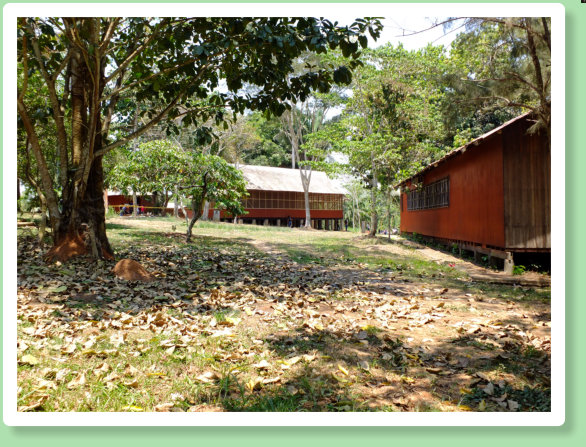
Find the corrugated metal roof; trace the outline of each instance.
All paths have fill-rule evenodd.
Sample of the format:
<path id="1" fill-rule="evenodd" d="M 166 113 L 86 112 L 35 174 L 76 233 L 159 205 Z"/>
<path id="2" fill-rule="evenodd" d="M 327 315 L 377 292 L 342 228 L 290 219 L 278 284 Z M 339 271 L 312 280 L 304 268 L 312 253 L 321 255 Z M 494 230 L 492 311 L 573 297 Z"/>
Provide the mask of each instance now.
<path id="1" fill-rule="evenodd" d="M 451 151 L 438 160 L 430 164 L 415 174 L 395 186 L 398 188 L 410 180 L 436 167 L 443 162 L 466 151 L 470 146 L 476 146 L 489 137 L 500 132 L 504 128 L 512 124 L 517 121 L 528 117 L 533 112 L 527 112 L 508 121 L 496 128 L 482 135 L 462 146 Z"/>
<path id="2" fill-rule="evenodd" d="M 255 190 L 278 191 L 303 192 L 300 173 L 298 169 L 279 168 L 262 166 L 240 165 L 239 167 L 247 183 L 247 189 Z M 346 194 L 346 190 L 342 187 L 330 179 L 325 172 L 319 171 L 312 171 L 309 192 L 313 193 L 330 194 Z"/>

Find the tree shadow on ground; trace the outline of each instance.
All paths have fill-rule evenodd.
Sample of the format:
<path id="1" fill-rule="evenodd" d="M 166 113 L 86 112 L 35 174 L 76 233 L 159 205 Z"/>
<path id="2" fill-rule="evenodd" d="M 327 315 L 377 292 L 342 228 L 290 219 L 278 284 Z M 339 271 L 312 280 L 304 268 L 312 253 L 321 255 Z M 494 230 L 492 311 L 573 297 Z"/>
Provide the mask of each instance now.
<path id="1" fill-rule="evenodd" d="M 282 382 L 246 385 L 233 374 L 226 374 L 213 385 L 215 389 L 203 403 L 220 403 L 223 408 L 232 411 L 292 411 L 437 410 L 437 402 L 445 401 L 454 407 L 463 401 L 473 409 L 480 409 L 483 400 L 491 409 L 512 411 L 512 406 L 502 407 L 504 393 L 520 405 L 520 410 L 547 411 L 550 355 L 548 349 L 533 346 L 518 333 L 527 328 L 522 318 L 510 317 L 493 323 L 505 334 L 464 333 L 457 337 L 437 339 L 427 345 L 415 346 L 408 344 L 400 331 L 343 330 L 316 329 L 304 324 L 294 329 L 279 331 L 265 337 L 263 342 L 284 362 L 298 356 L 319 354 L 319 360 L 298 362 L 297 369 Z M 142 263 L 157 278 L 149 284 L 116 279 L 111 273 L 114 262 L 89 263 L 85 260 L 74 260 L 63 265 L 42 263 L 42 254 L 29 243 L 19 243 L 18 290 L 27 293 L 41 304 L 55 306 L 55 322 L 119 320 L 120 314 L 157 313 L 164 307 L 175 305 L 179 316 L 198 315 L 241 314 L 248 303 L 257 307 L 284 304 L 295 305 L 309 299 L 331 309 L 338 300 L 352 300 L 352 286 L 367 294 L 385 294 L 396 299 L 416 295 L 421 287 L 429 287 L 430 278 L 405 277 L 398 270 L 377 270 L 352 263 L 352 254 L 336 259 L 317 258 L 321 262 L 292 262 L 288 256 L 263 253 L 255 247 L 251 238 L 231 238 L 196 236 L 192 244 L 179 243 L 177 233 L 157 233 L 156 243 L 138 231 L 129 231 L 133 244 L 115 247 L 118 257 L 129 257 Z M 489 394 L 484 390 L 493 379 L 499 389 Z M 409 261 L 396 256 L 392 261 L 400 265 Z M 471 391 L 462 395 L 462 388 Z M 498 379 L 506 382 L 500 387 Z"/>

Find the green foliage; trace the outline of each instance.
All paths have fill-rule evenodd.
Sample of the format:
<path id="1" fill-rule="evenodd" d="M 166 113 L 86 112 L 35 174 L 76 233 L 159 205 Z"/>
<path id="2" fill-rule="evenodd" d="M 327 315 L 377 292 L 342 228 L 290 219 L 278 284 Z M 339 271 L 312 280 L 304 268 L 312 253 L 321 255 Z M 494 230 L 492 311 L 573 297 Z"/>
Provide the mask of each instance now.
<path id="1" fill-rule="evenodd" d="M 551 82 L 551 37 L 550 32 L 551 22 L 550 18 L 504 18 L 489 18 L 465 19 L 465 32 L 460 33 L 452 44 L 450 56 L 455 71 L 450 76 L 449 101 L 445 102 L 447 116 L 459 123 L 462 128 L 470 128 L 476 136 L 487 131 L 524 111 L 533 110 L 537 118 L 536 127 L 549 131 L 550 122 Z"/>
<path id="2" fill-rule="evenodd" d="M 291 159 L 289 143 L 282 131 L 282 126 L 279 119 L 272 117 L 267 117 L 259 112 L 255 112 L 238 119 L 245 122 L 249 127 L 253 129 L 255 137 L 255 143 L 243 148 L 240 159 L 244 164 L 279 167 L 289 167 L 291 164 Z"/>
<path id="3" fill-rule="evenodd" d="M 513 270 L 513 275 L 521 275 L 525 273 L 526 269 L 527 268 L 523 265 L 514 265 Z"/>
<path id="4" fill-rule="evenodd" d="M 192 207 L 195 213 L 193 223 L 201 216 L 201 208 L 205 201 L 215 202 L 217 208 L 223 208 L 227 210 L 233 215 L 240 215 L 244 213 L 241 201 L 242 196 L 246 195 L 246 183 L 241 172 L 216 155 L 212 155 L 190 152 L 184 158 L 184 166 L 180 171 L 178 183 L 178 190 L 192 200 Z"/>
<path id="5" fill-rule="evenodd" d="M 128 151 L 126 160 L 117 164 L 109 173 L 109 186 L 127 194 L 133 191 L 139 194 L 148 194 L 158 191 L 170 190 L 179 182 L 182 170 L 185 164 L 185 154 L 181 147 L 169 140 L 157 140 L 140 144 L 136 150 Z"/>
<path id="6" fill-rule="evenodd" d="M 315 90 L 325 94 L 336 84 L 347 85 L 351 79 L 351 70 L 360 65 L 361 48 L 367 32 L 376 39 L 382 27 L 378 18 L 358 19 L 346 26 L 321 18 L 286 18 L 282 17 L 236 18 L 207 17 L 181 18 L 132 17 L 34 18 L 20 18 L 17 25 L 19 77 L 18 112 L 33 148 L 40 179 L 39 187 L 47 198 L 52 227 L 59 233 L 77 231 L 79 218 L 95 220 L 91 226 L 101 229 L 97 239 L 110 252 L 103 224 L 104 212 L 94 200 L 103 190 L 102 157 L 110 151 L 123 146 L 163 124 L 168 134 L 180 132 L 181 128 L 193 128 L 190 136 L 195 146 L 210 146 L 213 142 L 214 126 L 227 130 L 226 121 L 250 111 L 261 111 L 279 117 L 296 101 L 305 101 Z M 339 47 L 347 59 L 343 65 L 318 66 L 296 74 L 294 64 L 301 55 L 308 53 L 324 54 Z M 132 184 L 143 188 L 154 187 L 163 180 L 155 176 L 150 181 Z M 49 130 L 56 144 L 41 145 L 45 128 Z M 43 100 L 33 103 L 29 100 L 36 96 Z M 52 167 L 59 166 L 56 179 Z"/>

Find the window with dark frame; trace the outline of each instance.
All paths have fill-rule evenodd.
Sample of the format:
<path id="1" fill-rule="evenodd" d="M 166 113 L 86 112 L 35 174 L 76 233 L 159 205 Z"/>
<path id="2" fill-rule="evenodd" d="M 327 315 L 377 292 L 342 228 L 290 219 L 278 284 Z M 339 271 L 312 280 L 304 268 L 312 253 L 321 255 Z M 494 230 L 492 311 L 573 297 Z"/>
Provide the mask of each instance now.
<path id="1" fill-rule="evenodd" d="M 407 210 L 412 211 L 445 207 L 449 206 L 449 177 L 447 177 L 422 187 L 422 188 L 407 192 Z"/>
<path id="2" fill-rule="evenodd" d="M 248 197 L 243 198 L 243 204 L 245 209 L 305 209 L 304 193 L 295 192 L 265 191 L 253 190 Z M 333 194 L 322 194 L 310 193 L 309 199 L 311 210 L 326 210 L 330 211 L 343 209 L 343 203 L 342 196 Z"/>

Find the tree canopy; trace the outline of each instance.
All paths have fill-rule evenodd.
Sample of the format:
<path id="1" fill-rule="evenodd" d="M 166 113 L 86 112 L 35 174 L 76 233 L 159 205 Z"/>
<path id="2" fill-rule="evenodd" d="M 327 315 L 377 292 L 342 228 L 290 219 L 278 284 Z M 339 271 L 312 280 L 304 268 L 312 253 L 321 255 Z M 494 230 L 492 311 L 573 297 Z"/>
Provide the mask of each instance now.
<path id="1" fill-rule="evenodd" d="M 347 27 L 325 19 L 309 18 L 139 18 L 22 18 L 18 20 L 18 52 L 19 72 L 18 113 L 38 166 L 43 191 L 46 195 L 55 246 L 65 239 L 76 239 L 81 222 L 88 223 L 95 246 L 92 250 L 110 258 L 112 253 L 105 231 L 104 207 L 98 203 L 103 191 L 102 156 L 108 152 L 142 135 L 165 119 L 171 131 L 180 125 L 197 127 L 211 120 L 220 125 L 230 113 L 234 116 L 248 110 L 259 110 L 276 115 L 283 114 L 291 101 L 305 100 L 313 90 L 327 92 L 334 83 L 348 84 L 351 80 L 351 70 L 359 65 L 360 50 L 367 45 L 366 32 L 376 38 L 382 27 L 377 19 L 357 19 Z M 338 48 L 349 58 L 347 65 L 320 67 L 295 76 L 292 62 L 303 52 L 323 53 Z M 58 182 L 51 177 L 46 154 L 40 143 L 38 129 L 40 115 L 45 120 L 48 109 L 57 141 Z M 135 130 L 117 107 L 128 97 L 154 106 L 140 111 L 144 120 Z M 27 99 L 27 91 L 38 78 L 48 92 L 48 106 L 42 111 Z M 209 142 L 211 137 L 203 126 L 199 143 Z M 256 88 L 244 89 L 247 84 Z"/>

